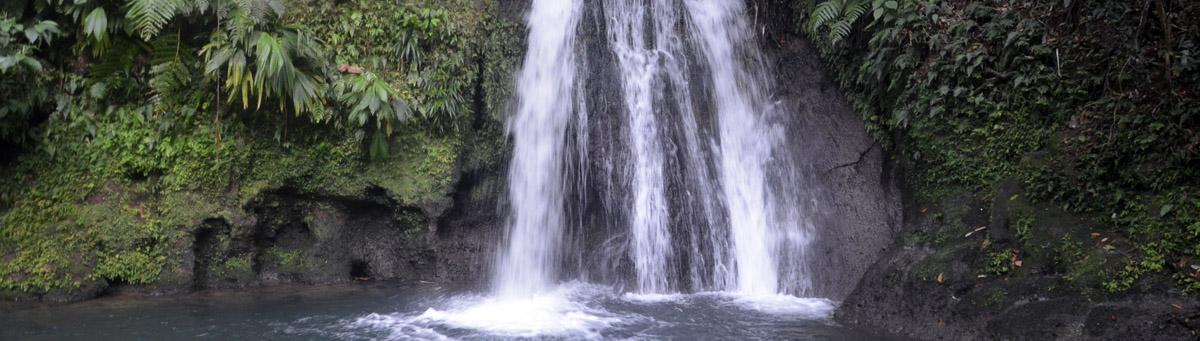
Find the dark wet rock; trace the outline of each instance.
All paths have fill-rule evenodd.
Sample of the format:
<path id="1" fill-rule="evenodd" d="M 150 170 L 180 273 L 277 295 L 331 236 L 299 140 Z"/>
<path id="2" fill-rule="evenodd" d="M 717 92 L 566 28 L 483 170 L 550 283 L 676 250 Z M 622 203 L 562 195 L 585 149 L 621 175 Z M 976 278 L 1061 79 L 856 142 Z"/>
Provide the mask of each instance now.
<path id="1" fill-rule="evenodd" d="M 1100 288 L 1106 273 L 1116 273 L 1124 265 L 1113 252 L 1081 245 L 1100 244 L 1121 246 L 1122 241 L 1101 231 L 1093 222 L 1049 205 L 1030 202 L 1017 181 L 999 181 L 990 192 L 968 192 L 942 196 L 936 203 L 917 200 L 923 196 L 906 183 L 903 162 L 893 158 L 904 148 L 903 141 L 894 141 L 889 153 L 872 143 L 862 127 L 862 117 L 849 107 L 815 51 L 804 39 L 790 34 L 796 30 L 791 0 L 750 0 L 756 26 L 764 33 L 767 52 L 776 57 L 780 98 L 797 108 L 802 131 L 818 136 L 795 146 L 795 153 L 815 158 L 809 161 L 821 174 L 825 218 L 818 225 L 813 277 L 820 295 L 843 300 L 834 318 L 843 323 L 919 339 L 961 340 L 984 339 L 993 340 L 1101 339 L 1112 340 L 1193 340 L 1200 337 L 1200 300 L 1177 290 L 1168 278 L 1143 279 L 1144 284 L 1117 295 Z"/>
<path id="2" fill-rule="evenodd" d="M 1044 205 L 1033 205 L 1014 197 L 1020 194 L 997 193 L 993 201 L 968 199 L 979 195 L 959 195 L 935 204 L 905 203 L 928 211 L 910 215 L 900 238 L 871 268 L 835 314 L 836 319 L 845 323 L 921 339 L 963 340 L 968 339 L 1024 340 L 1063 339 L 1127 339 L 1192 340 L 1197 337 L 1200 300 L 1174 289 L 1168 278 L 1152 278 L 1125 293 L 1112 294 L 1100 288 L 1100 272 L 1113 270 L 1121 262 L 1110 262 L 1103 251 L 1075 253 L 1065 246 L 1076 240 L 1087 240 L 1088 221 Z M 981 216 L 994 218 L 997 213 L 984 210 L 1000 200 L 1008 201 L 1007 220 L 1014 221 L 1027 213 L 1031 222 L 1029 235 L 1004 244 L 992 243 L 988 233 L 968 233 L 976 230 Z M 999 268 L 990 262 L 997 253 L 1002 255 Z M 1007 250 L 1019 250 L 1020 258 L 1011 258 Z M 1064 264 L 1063 257 L 1078 259 Z M 1020 259 L 1021 266 L 1014 265 L 1014 259 Z"/>
<path id="3" fill-rule="evenodd" d="M 1014 181 L 1006 180 L 999 183 L 996 188 L 996 194 L 992 201 L 991 212 L 988 234 L 993 242 L 998 243 L 1007 243 L 1011 242 L 1015 235 L 1010 217 L 1010 202 L 1013 197 L 1019 195 L 1021 191 L 1018 185 Z"/>
<path id="4" fill-rule="evenodd" d="M 898 186 L 899 172 L 867 131 L 861 116 L 851 107 L 822 62 L 818 52 L 805 38 L 789 34 L 792 23 L 786 1 L 753 1 L 751 9 L 761 30 L 766 33 L 762 44 L 775 72 L 776 91 L 773 98 L 796 113 L 790 131 L 805 132 L 801 135 L 789 137 L 790 152 L 810 176 L 805 181 L 813 203 L 815 236 L 808 254 L 812 274 L 814 295 L 839 300 L 847 296 L 870 266 L 894 239 L 901 222 L 900 200 Z"/>

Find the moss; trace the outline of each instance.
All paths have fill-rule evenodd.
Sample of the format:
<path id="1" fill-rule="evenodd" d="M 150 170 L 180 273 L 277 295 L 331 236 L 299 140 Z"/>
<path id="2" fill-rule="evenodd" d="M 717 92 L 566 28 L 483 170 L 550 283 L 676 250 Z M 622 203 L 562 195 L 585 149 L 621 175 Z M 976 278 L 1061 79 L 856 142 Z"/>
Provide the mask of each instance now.
<path id="1" fill-rule="evenodd" d="M 239 192 L 239 197 L 243 203 L 266 190 L 288 186 L 304 192 L 325 192 L 331 189 L 335 192 L 348 192 L 357 173 L 363 167 L 363 163 L 359 144 L 347 136 L 318 137 L 307 140 L 296 141 L 282 146 L 266 140 L 256 140 L 254 150 L 250 156 L 253 160 L 249 174 Z"/>
<path id="2" fill-rule="evenodd" d="M 157 280 L 167 258 L 155 251 L 143 250 L 136 250 L 134 251 L 124 251 L 113 254 L 103 254 L 99 257 L 100 261 L 95 272 L 89 277 L 123 281 L 130 284 L 149 284 Z"/>
<path id="3" fill-rule="evenodd" d="M 214 268 L 214 274 L 219 278 L 238 283 L 247 283 L 253 280 L 256 275 L 253 265 L 251 252 L 233 256 L 227 258 Z"/>
<path id="4" fill-rule="evenodd" d="M 307 273 L 310 269 L 310 265 L 309 260 L 302 255 L 298 250 L 287 250 L 277 247 L 272 247 L 265 252 L 270 259 L 278 265 L 280 271 L 284 273 L 296 274 Z"/>
<path id="5" fill-rule="evenodd" d="M 416 205 L 437 200 L 451 192 L 455 174 L 454 169 L 461 143 L 455 139 L 430 137 L 419 132 L 397 139 L 405 148 L 383 162 L 372 163 L 367 168 L 362 180 L 370 184 L 384 188 L 400 203 L 408 205 Z"/>

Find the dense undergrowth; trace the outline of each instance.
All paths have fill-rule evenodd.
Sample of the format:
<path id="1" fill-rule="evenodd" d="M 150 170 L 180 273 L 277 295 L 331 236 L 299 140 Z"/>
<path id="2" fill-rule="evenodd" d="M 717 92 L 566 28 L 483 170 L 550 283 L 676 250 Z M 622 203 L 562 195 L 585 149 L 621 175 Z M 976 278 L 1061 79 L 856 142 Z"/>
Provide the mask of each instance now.
<path id="1" fill-rule="evenodd" d="M 397 204 L 416 206 L 444 197 L 453 185 L 457 161 L 477 111 L 496 106 L 509 76 L 515 26 L 494 18 L 500 12 L 493 1 L 422 1 L 204 0 L 57 1 L 29 0 L 0 4 L 0 132 L 0 168 L 6 175 L 0 179 L 0 290 L 34 293 L 69 291 L 95 281 L 150 285 L 178 266 L 198 224 L 207 218 L 240 219 L 248 202 L 265 191 L 282 188 L 339 196 L 361 195 L 367 188 L 383 188 Z"/>
<path id="2" fill-rule="evenodd" d="M 795 1 L 797 24 L 819 47 L 855 107 L 863 113 L 875 137 L 902 158 L 920 201 L 931 203 L 963 191 L 995 196 L 995 188 L 1001 181 L 1018 181 L 1030 197 L 1093 219 L 1096 224 L 1063 228 L 1120 235 L 1121 244 L 1105 238 L 1085 247 L 1067 236 L 1052 249 L 1070 249 L 1053 256 L 1070 266 L 1100 273 L 1090 285 L 1113 292 L 1126 290 L 1150 274 L 1168 275 L 1189 290 L 1200 290 L 1200 160 L 1200 34 L 1200 3 L 1173 0 L 1116 1 L 872 0 Z M 1012 250 L 993 250 L 985 268 L 996 276 L 1006 274 L 1016 259 Z M 1107 266 L 1094 265 L 1093 251 L 1115 260 Z M 1030 236 L 1031 217 L 1025 217 L 1017 232 Z M 1034 248 L 1021 237 L 1014 248 Z"/>

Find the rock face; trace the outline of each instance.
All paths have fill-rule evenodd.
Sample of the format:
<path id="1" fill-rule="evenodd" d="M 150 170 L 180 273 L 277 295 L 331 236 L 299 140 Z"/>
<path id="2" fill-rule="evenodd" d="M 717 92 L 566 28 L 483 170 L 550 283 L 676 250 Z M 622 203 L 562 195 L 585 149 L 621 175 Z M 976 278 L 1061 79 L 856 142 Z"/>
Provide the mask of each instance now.
<path id="1" fill-rule="evenodd" d="M 854 292 L 845 299 L 835 315 L 841 322 L 922 339 L 1126 339 L 1194 340 L 1200 327 L 1200 301 L 1180 291 L 1166 278 L 1146 279 L 1142 285 L 1121 294 L 1110 294 L 1098 289 L 1096 280 L 1101 277 L 1104 253 L 1084 254 L 1071 246 L 1075 238 L 1104 243 L 1105 236 L 1071 236 L 1069 231 L 1090 223 L 1054 208 L 1028 204 L 1018 197 L 997 195 L 990 203 L 971 194 L 962 194 L 936 204 L 907 203 L 910 213 L 901 238 L 872 266 Z M 1075 269 L 1062 267 L 1063 257 L 1085 257 L 1094 267 Z M 1010 221 L 1017 232 L 991 231 L 996 221 Z M 1022 233 L 1022 221 L 1035 221 Z M 1052 245 L 1043 249 L 1032 246 L 1039 244 Z M 1026 245 L 1016 252 L 1017 242 Z M 1008 242 L 1001 242 L 1006 237 L 1015 239 Z"/>
<path id="2" fill-rule="evenodd" d="M 813 136 L 796 139 L 794 152 L 807 157 L 817 182 L 820 219 L 812 259 L 814 285 L 820 295 L 843 301 L 834 317 L 845 324 L 921 339 L 1195 339 L 1200 331 L 1200 300 L 1177 289 L 1169 278 L 1153 278 L 1122 294 L 1110 294 L 1099 288 L 1105 273 L 1118 273 L 1122 263 L 1110 261 L 1111 255 L 1078 246 L 1082 243 L 1121 243 L 1090 232 L 1092 223 L 1050 205 L 1029 203 L 1020 185 L 1012 181 L 997 182 L 994 193 L 967 193 L 945 196 L 936 203 L 917 200 L 926 196 L 907 186 L 903 164 L 874 144 L 863 128 L 862 116 L 854 112 L 829 76 L 818 54 L 803 38 L 790 35 L 795 25 L 788 0 L 751 0 L 751 8 L 768 41 L 763 45 L 776 63 L 779 90 L 776 97 L 800 115 L 798 130 Z"/>
<path id="3" fill-rule="evenodd" d="M 756 0 L 750 2 L 749 11 L 764 36 L 761 44 L 770 61 L 774 62 L 776 91 L 774 99 L 798 115 L 790 131 L 803 132 L 803 136 L 789 136 L 791 152 L 807 168 L 813 193 L 816 237 L 808 253 L 814 289 L 817 296 L 843 300 L 897 235 L 901 223 L 899 173 L 882 149 L 867 132 L 861 116 L 850 105 L 827 70 L 815 48 L 805 38 L 792 34 L 794 25 L 789 3 L 785 1 Z"/>
<path id="4" fill-rule="evenodd" d="M 425 215 L 419 210 L 389 205 L 385 196 L 374 199 L 323 197 L 277 191 L 262 196 L 248 207 L 254 218 L 249 226 L 239 224 L 234 226 L 223 220 L 210 220 L 196 230 L 194 249 L 193 282 L 197 289 L 238 286 L 285 281 L 308 283 L 327 283 L 371 279 L 434 279 L 432 249 L 425 240 Z"/>

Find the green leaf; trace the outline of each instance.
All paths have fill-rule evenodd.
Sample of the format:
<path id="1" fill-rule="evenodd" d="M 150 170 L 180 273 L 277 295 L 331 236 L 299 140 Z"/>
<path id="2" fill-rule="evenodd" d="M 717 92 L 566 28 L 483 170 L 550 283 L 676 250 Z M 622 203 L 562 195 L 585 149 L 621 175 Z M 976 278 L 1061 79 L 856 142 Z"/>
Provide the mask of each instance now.
<path id="1" fill-rule="evenodd" d="M 1175 205 L 1171 205 L 1170 204 L 1162 206 L 1159 213 L 1160 217 L 1164 217 L 1172 211 Z"/>
<path id="2" fill-rule="evenodd" d="M 107 91 L 107 85 L 103 82 L 95 82 L 89 89 L 89 95 L 93 98 L 98 99 L 102 99 L 105 95 Z"/>
<path id="3" fill-rule="evenodd" d="M 106 40 L 107 36 L 107 16 L 103 7 L 97 7 L 84 19 L 83 24 L 85 34 L 99 42 Z"/>
<path id="4" fill-rule="evenodd" d="M 42 71 L 42 66 L 40 62 L 36 59 L 27 57 L 22 57 L 20 62 L 28 67 L 32 71 L 36 73 Z"/>
<path id="5" fill-rule="evenodd" d="M 29 27 L 24 30 L 24 34 L 31 44 L 36 43 L 40 35 L 33 27 Z"/>
<path id="6" fill-rule="evenodd" d="M 4 56 L 0 58 L 0 70 L 5 72 L 14 65 L 18 62 L 17 57 L 15 56 Z"/>

